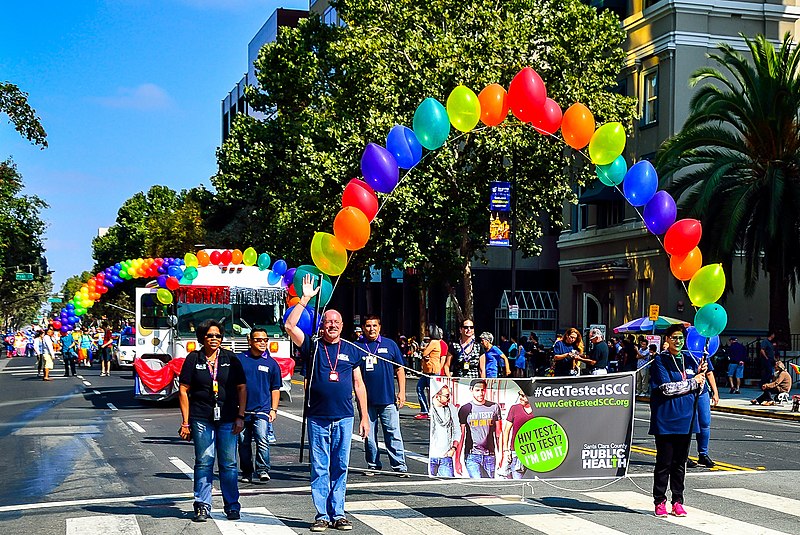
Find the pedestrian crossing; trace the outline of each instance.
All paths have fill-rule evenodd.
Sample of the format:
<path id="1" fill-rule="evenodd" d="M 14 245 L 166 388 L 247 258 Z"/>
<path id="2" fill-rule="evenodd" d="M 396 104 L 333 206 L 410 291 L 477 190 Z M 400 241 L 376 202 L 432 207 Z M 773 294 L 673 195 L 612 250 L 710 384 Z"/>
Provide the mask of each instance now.
<path id="1" fill-rule="evenodd" d="M 570 498 L 521 498 L 517 495 L 488 495 L 446 496 L 437 494 L 422 498 L 414 493 L 388 492 L 394 496 L 389 499 L 368 499 L 361 493 L 348 497 L 346 510 L 354 525 L 354 533 L 417 535 L 465 535 L 492 532 L 515 533 L 540 533 L 550 535 L 638 535 L 645 532 L 662 533 L 705 533 L 713 535 L 773 535 L 787 533 L 800 534 L 800 523 L 793 519 L 800 516 L 800 501 L 740 487 L 702 488 L 692 490 L 713 501 L 686 505 L 688 517 L 654 518 L 652 498 L 644 492 L 611 490 L 578 492 Z M 313 511 L 307 496 L 296 496 L 303 505 L 298 509 L 282 512 L 285 502 L 280 505 L 268 496 L 246 498 L 251 502 L 258 500 L 275 505 L 242 508 L 240 521 L 228 521 L 222 511 L 215 510 L 202 532 L 226 535 L 289 535 L 308 532 L 309 523 L 313 520 Z M 155 532 L 146 512 L 136 515 L 118 515 L 110 514 L 75 517 L 66 519 L 66 535 L 147 535 L 166 531 L 163 526 Z M 191 502 L 184 502 L 186 511 L 180 522 L 189 523 Z M 738 513 L 736 518 L 706 509 L 725 509 Z M 696 502 L 699 494 L 692 494 Z M 409 498 L 401 501 L 401 495 Z"/>

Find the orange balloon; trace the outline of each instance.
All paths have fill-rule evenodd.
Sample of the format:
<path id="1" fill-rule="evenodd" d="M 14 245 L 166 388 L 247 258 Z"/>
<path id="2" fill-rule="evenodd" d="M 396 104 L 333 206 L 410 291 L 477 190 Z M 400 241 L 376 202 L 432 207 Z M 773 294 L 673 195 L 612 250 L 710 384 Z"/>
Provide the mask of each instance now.
<path id="1" fill-rule="evenodd" d="M 295 296 L 296 297 L 288 297 L 287 300 L 287 307 L 291 307 L 299 303 L 300 302 L 300 298 Z"/>
<path id="2" fill-rule="evenodd" d="M 496 126 L 503 122 L 508 115 L 509 107 L 506 90 L 498 84 L 494 83 L 485 87 L 478 96 L 478 98 L 481 108 L 481 121 L 488 126 Z"/>
<path id="3" fill-rule="evenodd" d="M 241 264 L 243 259 L 243 255 L 242 251 L 238 249 L 234 249 L 231 254 L 231 263 L 235 265 L 237 265 Z"/>
<path id="4" fill-rule="evenodd" d="M 694 275 L 702 266 L 702 254 L 699 248 L 695 247 L 685 256 L 672 256 L 670 259 L 670 268 L 672 273 L 678 280 L 687 281 L 691 279 Z"/>
<path id="5" fill-rule="evenodd" d="M 580 103 L 575 103 L 564 113 L 561 125 L 561 129 L 564 140 L 568 145 L 578 150 L 582 149 L 588 145 L 595 130 L 595 120 L 590 110 L 584 105 Z"/>
<path id="6" fill-rule="evenodd" d="M 335 218 L 333 226 L 334 234 L 341 244 L 347 249 L 353 251 L 363 248 L 366 244 L 370 235 L 370 225 L 366 215 L 360 209 L 350 206 L 342 208 Z"/>
<path id="7" fill-rule="evenodd" d="M 210 262 L 210 258 L 209 254 L 205 251 L 201 250 L 196 255 L 198 260 L 198 264 L 201 268 L 202 267 L 208 266 Z"/>

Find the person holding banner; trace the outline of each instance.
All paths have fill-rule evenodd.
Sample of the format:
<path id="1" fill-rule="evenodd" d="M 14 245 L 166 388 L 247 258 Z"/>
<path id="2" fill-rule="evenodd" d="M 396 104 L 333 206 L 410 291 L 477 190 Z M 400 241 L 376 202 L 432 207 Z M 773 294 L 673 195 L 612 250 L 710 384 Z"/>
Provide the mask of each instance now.
<path id="1" fill-rule="evenodd" d="M 319 293 L 321 287 L 314 288 L 312 276 L 308 274 L 303 277 L 302 296 L 285 321 L 285 329 L 305 360 L 306 379 L 308 396 L 306 410 L 311 470 L 311 495 L 317 514 L 310 530 L 314 532 L 324 531 L 329 527 L 340 530 L 352 530 L 352 524 L 345 516 L 345 501 L 349 459 L 354 419 L 353 390 L 356 396 L 360 415 L 359 436 L 365 438 L 369 435 L 370 427 L 368 416 L 366 391 L 359 365 L 362 358 L 362 349 L 351 343 L 341 340 L 343 321 L 339 311 L 328 309 L 323 316 L 321 338 L 315 341 L 298 326 L 303 310 L 312 298 Z"/>
<path id="2" fill-rule="evenodd" d="M 433 397 L 430 412 L 431 425 L 430 430 L 429 463 L 429 475 L 443 477 L 454 477 L 454 459 L 456 455 L 459 441 L 458 429 L 458 417 L 454 407 L 450 404 L 451 394 L 449 386 L 435 382 L 431 385 L 441 386 Z"/>
<path id="3" fill-rule="evenodd" d="M 655 517 L 667 517 L 666 492 L 668 484 L 672 492 L 672 515 L 681 517 L 687 514 L 683 506 L 686 465 L 688 457 L 691 435 L 700 431 L 697 412 L 698 397 L 705 384 L 707 367 L 705 358 L 701 358 L 699 363 L 692 358 L 685 358 L 682 352 L 687 334 L 683 324 L 669 326 L 666 333 L 667 350 L 657 355 L 651 365 L 650 383 L 651 389 L 650 405 L 651 411 L 649 434 L 654 435 L 657 453 L 654 474 L 653 496 L 655 507 Z"/>
<path id="4" fill-rule="evenodd" d="M 502 433 L 502 422 L 499 404 L 486 400 L 487 384 L 486 379 L 473 379 L 470 383 L 470 390 L 473 400 L 461 406 L 458 413 L 461 430 L 461 435 L 457 446 L 456 457 L 454 461 L 456 474 L 461 474 L 462 470 L 459 460 L 464 452 L 464 463 L 469 478 L 494 478 L 497 465 L 495 451 L 501 447 L 500 440 Z"/>

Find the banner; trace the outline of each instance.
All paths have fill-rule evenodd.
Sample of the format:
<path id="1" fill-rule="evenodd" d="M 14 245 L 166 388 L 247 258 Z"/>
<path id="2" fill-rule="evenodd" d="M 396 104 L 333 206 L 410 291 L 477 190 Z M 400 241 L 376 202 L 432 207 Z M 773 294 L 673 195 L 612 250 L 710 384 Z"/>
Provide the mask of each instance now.
<path id="1" fill-rule="evenodd" d="M 634 396 L 634 373 L 621 373 L 597 376 L 521 379 L 484 379 L 432 377 L 430 383 L 430 428 L 429 475 L 441 477 L 496 479 L 576 479 L 624 477 L 627 472 L 633 433 Z"/>
<path id="2" fill-rule="evenodd" d="M 489 245 L 494 246 L 510 246 L 510 227 L 511 197 L 511 190 L 509 182 L 491 182 L 490 205 L 490 234 Z"/>

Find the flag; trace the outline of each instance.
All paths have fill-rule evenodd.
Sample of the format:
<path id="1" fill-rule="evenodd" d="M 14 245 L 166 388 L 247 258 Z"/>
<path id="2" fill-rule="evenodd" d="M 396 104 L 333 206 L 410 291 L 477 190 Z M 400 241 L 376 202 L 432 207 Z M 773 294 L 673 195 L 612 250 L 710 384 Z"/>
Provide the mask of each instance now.
<path id="1" fill-rule="evenodd" d="M 789 363 L 789 365 L 794 371 L 799 377 L 800 375 L 800 366 L 796 365 L 798 364 Z"/>

